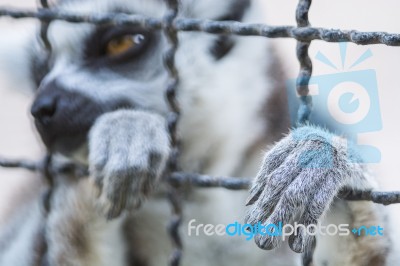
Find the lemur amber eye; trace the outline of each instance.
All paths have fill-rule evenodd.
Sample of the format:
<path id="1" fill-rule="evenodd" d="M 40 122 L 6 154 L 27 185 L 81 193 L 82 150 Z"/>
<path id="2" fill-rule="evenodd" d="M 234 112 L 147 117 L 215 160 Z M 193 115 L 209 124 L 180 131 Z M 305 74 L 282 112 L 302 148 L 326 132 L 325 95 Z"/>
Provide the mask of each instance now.
<path id="1" fill-rule="evenodd" d="M 106 48 L 106 55 L 109 56 L 116 56 L 121 55 L 133 49 L 137 49 L 142 47 L 145 41 L 145 36 L 142 34 L 125 34 L 127 35 L 122 35 L 112 39 L 107 43 Z"/>

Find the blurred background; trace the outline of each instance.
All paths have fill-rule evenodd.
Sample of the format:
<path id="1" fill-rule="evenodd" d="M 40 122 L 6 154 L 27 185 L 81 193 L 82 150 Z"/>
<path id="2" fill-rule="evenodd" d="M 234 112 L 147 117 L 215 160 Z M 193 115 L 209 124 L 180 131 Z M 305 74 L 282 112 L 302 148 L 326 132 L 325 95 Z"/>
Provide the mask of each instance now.
<path id="1" fill-rule="evenodd" d="M 338 44 L 315 41 L 311 44 L 310 53 L 314 67 L 314 75 L 332 74 L 348 71 L 349 64 L 355 61 L 368 49 L 372 52 L 372 56 L 352 70 L 372 69 L 376 71 L 383 130 L 360 135 L 360 142 L 375 146 L 382 152 L 382 162 L 370 165 L 376 175 L 382 190 L 400 190 L 400 177 L 397 169 L 400 147 L 397 136 L 399 132 L 398 114 L 400 113 L 400 104 L 395 102 L 400 100 L 400 86 L 397 77 L 400 66 L 400 48 L 378 45 L 366 46 L 348 45 L 346 61 L 343 70 Z M 313 26 L 330 28 L 353 29 L 364 31 L 385 31 L 395 33 L 400 33 L 400 17 L 398 13 L 400 2 L 396 0 L 379 1 L 375 0 L 366 1 L 360 0 L 338 0 L 334 1 L 324 0 L 315 0 L 312 5 L 310 15 L 310 21 Z M 29 106 L 33 97 L 23 88 L 27 86 L 16 80 L 10 80 L 0 73 L 0 156 L 11 158 L 20 158 L 37 159 L 43 150 L 33 129 L 32 121 L 29 114 Z M 0 223 L 10 210 L 10 203 L 14 201 L 16 192 L 30 193 L 36 189 L 38 177 L 23 170 L 8 170 L 0 169 Z M 259 0 L 264 2 L 268 23 L 272 25 L 295 25 L 295 18 L 296 0 Z M 288 78 L 296 78 L 299 67 L 295 52 L 295 41 L 290 39 L 272 40 L 283 60 Z M 5 44 L 13 45 L 12 36 L 21 31 L 31 31 L 32 20 L 24 20 L 20 21 L 2 18 L 0 22 L 0 46 L 4 48 Z M 0 5 L 25 8 L 36 8 L 36 0 L 0 0 Z M 400 205 L 386 207 L 388 211 L 393 213 L 393 225 L 400 221 Z M 340 67 L 335 69 L 315 59 L 318 52 L 322 53 L 335 65 Z M 389 232 L 400 238 L 400 230 L 393 227 Z"/>

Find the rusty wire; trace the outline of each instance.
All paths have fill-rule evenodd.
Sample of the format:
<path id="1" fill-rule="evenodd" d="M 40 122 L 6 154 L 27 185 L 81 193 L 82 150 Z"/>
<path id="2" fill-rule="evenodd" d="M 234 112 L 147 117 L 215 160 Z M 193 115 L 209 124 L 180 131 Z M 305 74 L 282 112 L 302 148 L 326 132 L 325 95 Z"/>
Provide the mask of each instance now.
<path id="1" fill-rule="evenodd" d="M 296 89 L 298 94 L 300 98 L 301 104 L 298 111 L 298 123 L 302 124 L 308 121 L 311 113 L 312 103 L 312 99 L 309 95 L 309 90 L 308 86 L 312 73 L 312 63 L 310 58 L 308 54 L 308 50 L 310 45 L 310 41 L 304 41 L 298 40 L 297 45 L 296 52 L 297 58 L 300 64 L 300 69 L 298 77 L 296 83 Z M 310 25 L 308 18 L 309 9 L 311 5 L 311 0 L 300 0 L 296 12 L 296 16 L 297 26 L 300 28 L 309 27 Z"/>
<path id="2" fill-rule="evenodd" d="M 178 14 L 178 0 L 168 0 L 167 3 L 168 10 L 163 20 L 163 27 L 164 33 L 168 41 L 169 46 L 167 50 L 164 54 L 164 63 L 169 75 L 169 80 L 165 92 L 166 99 L 170 109 L 170 111 L 167 117 L 167 126 L 171 141 L 171 155 L 169 161 L 168 172 L 171 173 L 176 172 L 179 168 L 178 164 L 179 150 L 179 139 L 177 133 L 177 126 L 180 114 L 180 108 L 177 99 L 177 88 L 179 81 L 178 72 L 175 65 L 175 56 L 178 46 L 178 34 L 176 29 L 172 26 Z M 172 207 L 172 217 L 168 226 L 168 230 L 173 246 L 173 250 L 170 259 L 169 266 L 179 266 L 181 261 L 182 253 L 182 241 L 180 235 L 179 229 L 182 222 L 182 196 L 178 187 L 172 186 L 171 185 L 168 197 Z"/>
<path id="3" fill-rule="evenodd" d="M 216 34 L 230 34 L 244 36 L 259 36 L 271 38 L 292 38 L 304 42 L 316 40 L 320 40 L 328 42 L 350 42 L 361 45 L 378 44 L 383 44 L 389 46 L 400 46 L 400 34 L 381 32 L 365 32 L 353 30 L 327 29 L 328 28 L 308 27 L 282 26 L 271 26 L 263 24 L 257 24 L 228 21 L 215 21 L 186 18 L 177 18 L 171 26 L 178 31 L 194 31 L 211 33 Z M 35 18 L 47 22 L 55 20 L 61 20 L 73 23 L 90 23 L 100 25 L 114 25 L 119 26 L 124 25 L 139 26 L 151 30 L 159 30 L 163 28 L 163 23 L 162 19 L 149 17 L 140 15 L 132 15 L 124 13 L 102 13 L 80 14 L 71 13 L 63 11 L 47 10 L 29 11 L 8 9 L 0 8 L 0 17 L 27 18 Z"/>
<path id="4" fill-rule="evenodd" d="M 164 181 L 176 187 L 186 187 L 209 188 L 222 188 L 235 191 L 240 190 L 248 190 L 252 184 L 253 178 L 249 177 L 233 177 L 215 176 L 203 175 L 195 173 L 175 172 L 169 175 Z M 341 199 L 353 201 L 371 201 L 378 204 L 387 205 L 400 203 L 400 191 L 394 191 L 381 192 L 375 191 L 365 191 L 350 189 L 352 190 L 344 189 L 338 193 L 337 197 Z M 0 158 L 0 167 L 16 167 L 36 172 L 43 173 L 43 161 L 37 162 L 22 160 L 11 160 Z M 59 172 L 71 174 L 72 173 L 78 177 L 82 177 L 88 175 L 88 170 L 76 165 L 68 165 L 68 167 L 56 170 Z"/>
<path id="5" fill-rule="evenodd" d="M 44 223 L 47 223 L 47 219 L 50 213 L 51 209 L 51 198 L 53 193 L 54 183 L 54 174 L 51 170 L 52 160 L 52 154 L 47 154 L 44 159 L 42 163 L 40 164 L 42 172 L 42 176 L 44 179 L 46 186 L 47 186 L 41 197 L 41 208 L 45 220 Z M 52 21 L 41 21 L 40 30 L 40 39 L 44 49 L 45 53 L 49 56 L 52 50 L 50 42 L 47 34 L 49 26 Z M 40 251 L 41 252 L 38 257 L 40 265 L 46 264 L 47 255 L 48 249 L 48 245 L 46 237 L 46 226 L 43 226 L 43 233 L 39 235 L 39 243 L 41 243 L 42 247 Z M 41 8 L 38 10 L 49 10 L 49 4 L 47 0 L 40 0 Z"/>
<path id="6" fill-rule="evenodd" d="M 309 81 L 311 77 L 312 73 L 312 62 L 309 56 L 308 52 L 311 41 L 306 41 L 298 40 L 297 43 L 296 52 L 297 58 L 300 64 L 300 68 L 298 76 L 296 82 L 296 91 L 300 98 L 300 105 L 298 110 L 297 119 L 297 123 L 300 125 L 305 123 L 309 121 L 310 116 L 312 108 L 312 98 L 309 94 Z M 310 23 L 308 17 L 309 10 L 312 2 L 311 0 L 300 0 L 297 7 L 296 12 L 296 18 L 297 26 L 300 28 L 310 27 Z M 312 236 L 311 245 L 307 246 L 302 256 L 302 260 L 303 266 L 311 266 L 313 262 L 313 255 L 316 245 L 316 237 Z"/>
<path id="7" fill-rule="evenodd" d="M 195 31 L 216 34 L 230 34 L 244 36 L 258 36 L 272 38 L 292 38 L 298 41 L 296 50 L 300 68 L 296 84 L 296 89 L 301 101 L 298 112 L 299 125 L 307 121 L 311 112 L 312 104 L 311 98 L 308 94 L 308 83 L 312 73 L 312 63 L 307 50 L 313 40 L 320 40 L 328 42 L 352 42 L 359 45 L 382 44 L 389 46 L 400 46 L 400 34 L 396 34 L 384 32 L 369 32 L 311 27 L 308 18 L 308 14 L 311 4 L 311 0 L 299 0 L 296 12 L 296 18 L 297 26 L 271 26 L 263 24 L 254 24 L 231 21 L 215 21 L 186 18 L 178 18 L 178 0 L 167 0 L 168 11 L 163 18 L 154 18 L 145 16 L 122 13 L 105 13 L 79 14 L 50 9 L 47 0 L 40 0 L 42 7 L 36 11 L 18 10 L 0 8 L 0 17 L 25 18 L 35 18 L 41 21 L 40 37 L 47 52 L 51 53 L 51 46 L 47 36 L 47 32 L 50 22 L 57 20 L 61 20 L 73 23 L 90 23 L 100 25 L 122 25 L 139 26 L 151 30 L 163 30 L 168 41 L 169 46 L 164 55 L 164 63 L 170 77 L 166 89 L 166 98 L 171 111 L 167 117 L 167 125 L 171 140 L 172 151 L 169 163 L 169 170 L 165 180 L 172 186 L 169 197 L 173 211 L 173 215 L 168 227 L 174 250 L 170 260 L 170 266 L 179 266 L 182 254 L 182 243 L 179 233 L 179 227 L 182 221 L 182 202 L 179 188 L 183 186 L 192 186 L 204 188 L 211 188 L 215 187 L 233 190 L 247 190 L 252 182 L 250 178 L 215 177 L 190 173 L 179 172 L 178 160 L 179 154 L 179 139 L 177 135 L 177 126 L 180 114 L 180 109 L 176 97 L 179 78 L 175 65 L 174 59 L 178 44 L 177 32 L 182 31 Z M 21 168 L 42 173 L 49 185 L 49 190 L 43 201 L 46 212 L 50 211 L 49 199 L 51 194 L 52 179 L 51 170 L 51 156 L 47 156 L 45 160 L 40 162 L 34 162 L 23 160 L 8 160 L 0 158 L 0 167 Z M 338 195 L 339 198 L 347 200 L 366 200 L 385 205 L 400 203 L 400 192 L 355 191 L 343 189 Z M 311 248 L 303 253 L 303 265 L 312 265 L 312 258 L 316 242 L 314 242 Z M 87 175 L 87 169 L 79 169 L 75 171 L 78 175 Z"/>
<path id="8" fill-rule="evenodd" d="M 40 38 L 43 46 L 44 46 L 46 52 L 50 52 L 51 50 L 51 46 L 50 42 L 48 38 L 47 32 L 51 21 L 45 21 L 41 20 L 40 34 Z M 49 9 L 49 4 L 47 0 L 40 0 L 40 3 L 41 7 L 39 10 L 45 11 Z"/>
<path id="9" fill-rule="evenodd" d="M 52 158 L 52 154 L 47 154 L 44 159 L 42 165 L 42 175 L 47 186 L 46 190 L 43 192 L 41 200 L 41 208 L 45 220 L 44 223 L 47 223 L 47 219 L 50 213 L 51 209 L 51 198 L 53 194 L 54 180 L 54 176 L 51 170 Z M 44 48 L 45 53 L 49 56 L 51 52 L 51 45 L 47 35 L 48 30 L 50 22 L 41 21 L 40 32 L 40 39 Z M 46 226 L 43 226 L 43 234 L 39 235 L 42 245 L 41 254 L 39 254 L 38 258 L 40 261 L 40 265 L 46 264 L 48 248 L 48 244 L 46 236 Z M 49 5 L 47 0 L 41 0 L 40 2 L 43 9 L 48 9 Z"/>

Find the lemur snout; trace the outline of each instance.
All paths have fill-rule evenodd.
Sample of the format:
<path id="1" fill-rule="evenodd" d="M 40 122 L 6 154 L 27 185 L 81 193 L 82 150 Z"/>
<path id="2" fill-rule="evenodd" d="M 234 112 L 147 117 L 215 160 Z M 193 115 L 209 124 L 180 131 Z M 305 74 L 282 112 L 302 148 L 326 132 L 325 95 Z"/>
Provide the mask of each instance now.
<path id="1" fill-rule="evenodd" d="M 49 124 L 53 116 L 57 110 L 57 99 L 54 94 L 50 95 L 42 95 L 42 97 L 37 97 L 33 104 L 31 108 L 31 113 L 34 118 L 40 123 L 44 125 Z"/>
<path id="2" fill-rule="evenodd" d="M 87 134 L 94 122 L 105 110 L 101 106 L 91 99 L 81 93 L 71 90 L 66 89 L 60 86 L 55 80 L 42 85 L 39 89 L 31 108 L 31 113 L 35 120 L 35 125 L 43 141 L 49 150 L 53 152 L 60 152 L 67 155 L 81 147 L 86 141 Z"/>
<path id="3" fill-rule="evenodd" d="M 86 142 L 88 133 L 98 117 L 105 113 L 119 109 L 132 109 L 134 105 L 125 99 L 111 99 L 107 102 L 99 102 L 83 93 L 76 90 L 65 88 L 55 80 L 41 85 L 31 108 L 31 113 L 35 120 L 35 125 L 44 143 L 49 150 L 53 152 L 59 152 L 68 155 L 82 147 Z"/>

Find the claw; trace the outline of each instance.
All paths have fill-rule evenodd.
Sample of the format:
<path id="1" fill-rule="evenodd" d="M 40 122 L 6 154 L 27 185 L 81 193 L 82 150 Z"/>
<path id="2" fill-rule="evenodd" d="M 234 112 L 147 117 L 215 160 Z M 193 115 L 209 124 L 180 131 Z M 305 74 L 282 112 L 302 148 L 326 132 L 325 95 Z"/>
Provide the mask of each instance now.
<path id="1" fill-rule="evenodd" d="M 271 250 L 277 246 L 278 244 L 276 237 L 269 236 L 269 237 L 264 236 L 260 235 L 256 235 L 254 239 L 258 247 L 265 250 Z"/>
<path id="2" fill-rule="evenodd" d="M 300 235 L 294 235 L 294 234 L 289 237 L 289 246 L 294 252 L 298 253 L 302 253 L 304 252 L 304 248 L 302 236 Z"/>
<path id="3" fill-rule="evenodd" d="M 263 191 L 259 190 L 257 192 L 249 196 L 246 200 L 245 206 L 249 206 L 255 203 L 258 199 L 262 192 Z"/>

